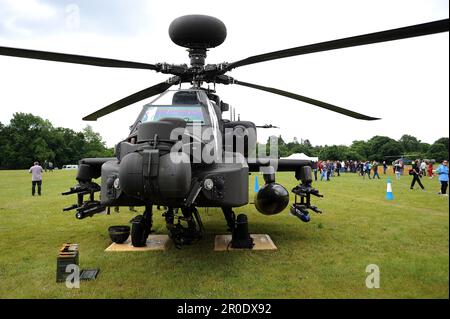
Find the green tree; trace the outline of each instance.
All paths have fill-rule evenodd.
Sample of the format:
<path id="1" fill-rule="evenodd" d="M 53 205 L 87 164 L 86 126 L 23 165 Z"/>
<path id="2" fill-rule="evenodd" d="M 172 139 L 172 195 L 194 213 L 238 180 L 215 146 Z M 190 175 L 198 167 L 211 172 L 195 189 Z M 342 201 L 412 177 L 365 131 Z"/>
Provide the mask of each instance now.
<path id="1" fill-rule="evenodd" d="M 326 160 L 342 160 L 347 158 L 348 147 L 347 147 L 343 145 L 336 146 L 338 145 L 327 146 L 323 147 L 319 154 L 319 158 Z"/>
<path id="2" fill-rule="evenodd" d="M 435 143 L 431 145 L 427 153 L 427 157 L 430 159 L 434 159 L 439 162 L 443 161 L 444 159 L 448 159 L 448 150 L 444 144 L 438 143 L 435 142 Z"/>
<path id="3" fill-rule="evenodd" d="M 426 154 L 428 151 L 430 147 L 430 144 L 422 142 L 420 144 L 420 151 L 422 154 Z M 423 157 L 425 156 L 420 156 Z"/>
<path id="4" fill-rule="evenodd" d="M 367 159 L 370 153 L 370 151 L 369 146 L 367 142 L 362 140 L 357 140 L 353 141 L 350 147 L 350 151 L 361 156 L 360 160 L 365 159 Z"/>
<path id="5" fill-rule="evenodd" d="M 47 143 L 43 138 L 39 136 L 33 141 L 33 145 L 32 149 L 31 149 L 36 158 L 42 162 L 46 160 L 47 159 L 54 160 L 55 153 L 50 149 Z"/>
<path id="6" fill-rule="evenodd" d="M 421 151 L 421 147 L 420 143 L 422 143 L 416 137 L 406 134 L 399 139 L 399 141 L 402 146 L 405 153 L 416 153 Z"/>
<path id="7" fill-rule="evenodd" d="M 345 160 L 360 160 L 360 161 L 365 159 L 366 158 L 362 155 L 358 153 L 354 150 L 349 148 L 346 155 Z"/>
<path id="8" fill-rule="evenodd" d="M 29 167 L 35 160 L 42 161 L 46 159 L 40 157 L 43 156 L 51 155 L 51 151 L 45 141 L 48 137 L 53 127 L 50 122 L 32 114 L 19 113 L 15 113 L 10 123 L 5 130 L 7 145 L 2 155 L 5 159 L 5 166 L 8 168 L 22 168 Z"/>
<path id="9" fill-rule="evenodd" d="M 312 148 L 312 145 L 309 139 L 304 139 L 302 145 L 303 145 L 308 148 Z"/>
<path id="10" fill-rule="evenodd" d="M 380 161 L 383 160 L 387 160 L 388 162 L 394 158 L 398 156 L 402 149 L 402 144 L 394 140 L 391 140 L 386 143 L 380 147 L 379 153 L 379 157 L 375 159 Z"/>
<path id="11" fill-rule="evenodd" d="M 379 161 L 383 160 L 387 156 L 391 156 L 402 155 L 404 151 L 402 144 L 399 143 L 393 139 L 386 136 L 373 136 L 368 142 L 368 155 L 367 160 L 375 160 Z"/>
<path id="12" fill-rule="evenodd" d="M 30 166 L 35 160 L 42 162 L 46 160 L 52 161 L 55 165 L 60 166 L 64 164 L 68 164 L 77 163 L 82 157 L 109 157 L 113 155 L 113 149 L 108 149 L 99 134 L 93 131 L 91 127 L 87 127 L 83 132 L 76 132 L 72 130 L 64 128 L 54 128 L 50 122 L 32 114 L 19 113 L 15 113 L 8 126 L 0 123 L 0 167 L 9 169 L 26 168 Z"/>
<path id="13" fill-rule="evenodd" d="M 449 149 L 449 138 L 447 137 L 444 137 L 440 138 L 433 143 L 443 144 L 446 148 L 448 151 Z"/>
<path id="14" fill-rule="evenodd" d="M 106 146 L 99 133 L 94 132 L 91 126 L 87 125 L 82 131 L 84 138 L 85 143 L 84 148 L 84 152 L 82 157 L 103 157 L 110 153 L 109 152 Z"/>
<path id="15" fill-rule="evenodd" d="M 5 160 L 4 156 L 6 152 L 6 148 L 8 144 L 7 139 L 6 127 L 0 122 L 0 169 L 5 167 Z"/>

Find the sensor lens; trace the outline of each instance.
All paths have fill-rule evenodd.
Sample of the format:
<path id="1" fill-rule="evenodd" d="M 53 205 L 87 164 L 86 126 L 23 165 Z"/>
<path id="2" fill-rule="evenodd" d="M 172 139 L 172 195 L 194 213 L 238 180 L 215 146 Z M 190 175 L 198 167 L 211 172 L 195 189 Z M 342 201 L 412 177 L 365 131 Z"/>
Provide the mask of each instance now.
<path id="1" fill-rule="evenodd" d="M 212 179 L 205 179 L 204 184 L 204 188 L 207 190 L 211 190 L 214 186 L 214 181 L 213 183 Z"/>

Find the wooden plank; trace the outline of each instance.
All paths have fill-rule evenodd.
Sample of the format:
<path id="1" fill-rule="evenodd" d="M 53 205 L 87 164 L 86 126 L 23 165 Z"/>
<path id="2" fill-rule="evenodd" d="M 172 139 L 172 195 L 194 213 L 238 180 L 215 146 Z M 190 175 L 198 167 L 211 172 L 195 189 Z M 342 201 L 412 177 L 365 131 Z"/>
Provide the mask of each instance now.
<path id="1" fill-rule="evenodd" d="M 248 251 L 271 250 L 277 250 L 276 246 L 268 234 L 253 234 L 249 235 L 254 239 L 254 247 L 251 249 L 246 249 L 232 248 L 229 244 L 231 240 L 232 236 L 229 234 L 225 235 L 216 235 L 215 240 L 214 251 L 240 250 Z"/>
<path id="2" fill-rule="evenodd" d="M 110 252 L 138 251 L 146 251 L 165 250 L 168 248 L 170 241 L 168 235 L 149 235 L 147 241 L 146 246 L 142 247 L 136 247 L 132 246 L 131 241 L 131 236 L 125 242 L 121 244 L 113 243 L 104 250 Z"/>

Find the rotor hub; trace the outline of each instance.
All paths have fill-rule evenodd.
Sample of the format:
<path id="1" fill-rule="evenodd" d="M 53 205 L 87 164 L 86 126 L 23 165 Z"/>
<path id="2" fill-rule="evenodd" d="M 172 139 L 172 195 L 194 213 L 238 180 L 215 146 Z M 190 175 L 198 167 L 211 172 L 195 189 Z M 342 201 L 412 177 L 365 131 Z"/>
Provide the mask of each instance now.
<path id="1" fill-rule="evenodd" d="M 203 68 L 205 64 L 205 60 L 207 55 L 206 52 L 208 50 L 204 49 L 188 49 L 191 67 L 198 69 L 203 69 Z"/>

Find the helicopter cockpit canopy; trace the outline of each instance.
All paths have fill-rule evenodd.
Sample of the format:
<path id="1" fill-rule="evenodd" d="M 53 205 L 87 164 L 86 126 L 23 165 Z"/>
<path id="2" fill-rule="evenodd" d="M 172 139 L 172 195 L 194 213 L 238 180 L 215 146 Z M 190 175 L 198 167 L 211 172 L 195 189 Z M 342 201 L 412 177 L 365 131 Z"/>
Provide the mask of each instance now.
<path id="1" fill-rule="evenodd" d="M 187 125 L 204 125 L 209 126 L 213 121 L 210 114 L 209 105 L 210 103 L 204 92 L 197 90 L 171 90 L 163 93 L 157 98 L 150 103 L 144 106 L 142 111 L 138 119 L 138 123 L 154 122 L 166 118 L 177 118 L 185 120 Z"/>
<path id="2" fill-rule="evenodd" d="M 210 138 L 206 138 L 214 141 L 214 150 L 219 148 L 220 125 L 217 112 L 221 111 L 217 109 L 217 105 L 209 99 L 207 94 L 204 90 L 194 89 L 188 89 L 186 90 L 169 90 L 162 93 L 154 100 L 148 104 L 144 105 L 143 109 L 132 128 L 131 133 L 137 130 L 138 125 L 149 122 L 156 122 L 161 120 L 170 118 L 175 119 L 183 119 L 186 123 L 186 129 L 191 132 L 194 126 L 201 127 L 201 130 L 208 130 Z"/>
<path id="3" fill-rule="evenodd" d="M 173 105 L 165 106 L 159 105 L 155 106 L 147 106 L 144 114 L 141 119 L 141 123 L 152 122 L 158 121 L 162 119 L 170 118 L 174 118 L 183 119 L 188 125 L 193 123 L 202 124 L 208 124 L 208 120 L 203 109 L 202 105 Z"/>

